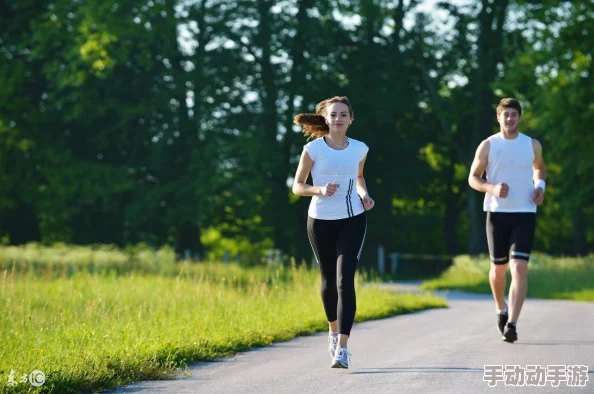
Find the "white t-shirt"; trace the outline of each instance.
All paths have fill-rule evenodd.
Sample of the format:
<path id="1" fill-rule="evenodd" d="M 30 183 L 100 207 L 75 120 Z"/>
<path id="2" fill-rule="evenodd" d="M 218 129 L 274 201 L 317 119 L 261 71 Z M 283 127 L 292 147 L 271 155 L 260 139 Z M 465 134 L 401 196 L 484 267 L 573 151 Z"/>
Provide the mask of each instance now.
<path id="1" fill-rule="evenodd" d="M 309 206 L 308 215 L 315 219 L 336 220 L 355 216 L 365 211 L 363 204 L 357 193 L 357 181 L 360 162 L 364 159 L 369 149 L 365 143 L 348 137 L 349 144 L 344 150 L 336 150 L 329 147 L 323 137 L 305 144 L 304 148 L 314 162 L 311 172 L 314 186 L 325 186 L 328 182 L 340 184 L 335 194 L 331 196 L 313 196 Z"/>
<path id="2" fill-rule="evenodd" d="M 506 198 L 499 198 L 489 193 L 485 193 L 484 206 L 484 211 L 497 212 L 537 212 L 537 207 L 532 199 L 534 191 L 533 170 L 533 164 L 535 157 L 531 138 L 520 132 L 515 139 L 505 139 L 501 132 L 487 138 L 490 144 L 486 172 L 487 181 L 492 184 L 506 183 L 509 187 L 509 192 Z"/>

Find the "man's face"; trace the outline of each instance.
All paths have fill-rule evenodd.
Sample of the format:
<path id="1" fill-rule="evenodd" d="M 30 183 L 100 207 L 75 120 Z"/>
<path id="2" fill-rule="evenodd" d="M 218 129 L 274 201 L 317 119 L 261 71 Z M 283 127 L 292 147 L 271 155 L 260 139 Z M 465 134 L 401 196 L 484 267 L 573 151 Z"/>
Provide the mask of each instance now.
<path id="1" fill-rule="evenodd" d="M 520 121 L 520 116 L 517 110 L 512 108 L 504 108 L 499 115 L 498 120 L 499 124 L 508 132 L 514 132 L 518 129 Z"/>

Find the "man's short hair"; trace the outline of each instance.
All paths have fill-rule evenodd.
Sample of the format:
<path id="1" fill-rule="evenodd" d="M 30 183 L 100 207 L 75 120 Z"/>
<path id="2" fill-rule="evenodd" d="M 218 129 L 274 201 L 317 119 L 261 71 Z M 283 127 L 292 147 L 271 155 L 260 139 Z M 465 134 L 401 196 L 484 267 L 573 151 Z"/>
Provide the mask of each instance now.
<path id="1" fill-rule="evenodd" d="M 520 103 L 517 99 L 513 98 L 504 98 L 502 99 L 501 99 L 498 105 L 496 110 L 497 116 L 498 117 L 504 109 L 509 108 L 515 109 L 517 110 L 519 115 L 521 116 L 522 114 L 522 108 Z"/>

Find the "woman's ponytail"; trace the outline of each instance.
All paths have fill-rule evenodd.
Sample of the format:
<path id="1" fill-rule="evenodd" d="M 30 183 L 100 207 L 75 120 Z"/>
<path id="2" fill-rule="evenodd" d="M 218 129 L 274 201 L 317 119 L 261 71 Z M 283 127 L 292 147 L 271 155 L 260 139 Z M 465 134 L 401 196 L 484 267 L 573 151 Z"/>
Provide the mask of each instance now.
<path id="1" fill-rule="evenodd" d="M 296 115 L 293 122 L 303 128 L 303 133 L 309 138 L 318 138 L 328 134 L 329 132 L 329 128 L 327 124 L 323 115 L 318 114 L 304 113 Z"/>

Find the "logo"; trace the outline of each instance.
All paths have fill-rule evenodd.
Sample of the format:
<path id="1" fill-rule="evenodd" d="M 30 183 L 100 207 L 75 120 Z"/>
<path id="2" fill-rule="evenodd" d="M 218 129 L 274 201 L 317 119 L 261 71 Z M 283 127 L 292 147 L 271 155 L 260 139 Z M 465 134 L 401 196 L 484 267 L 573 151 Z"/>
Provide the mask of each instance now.
<path id="1" fill-rule="evenodd" d="M 33 370 L 29 375 L 29 381 L 32 386 L 38 387 L 44 384 L 46 378 L 44 372 L 37 370 Z"/>

